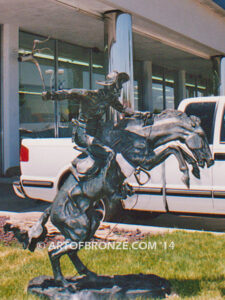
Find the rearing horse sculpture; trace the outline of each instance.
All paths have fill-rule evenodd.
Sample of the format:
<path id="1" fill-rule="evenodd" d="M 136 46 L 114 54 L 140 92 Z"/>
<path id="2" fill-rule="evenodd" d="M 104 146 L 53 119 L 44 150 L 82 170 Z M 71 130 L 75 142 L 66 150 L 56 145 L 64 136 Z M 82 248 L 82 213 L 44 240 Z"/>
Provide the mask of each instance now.
<path id="1" fill-rule="evenodd" d="M 103 129 L 100 140 L 111 148 L 114 152 L 103 153 L 101 147 L 98 148 L 97 143 L 93 143 L 90 153 L 82 153 L 72 162 L 71 174 L 60 189 L 51 206 L 45 211 L 40 219 L 30 230 L 24 239 L 26 245 L 32 252 L 41 236 L 45 236 L 47 231 L 44 225 L 50 216 L 51 221 L 65 237 L 66 243 L 59 247 L 49 250 L 49 255 L 55 280 L 64 286 L 68 285 L 61 271 L 60 264 L 60 256 L 67 254 L 79 273 L 95 278 L 96 274 L 89 270 L 81 261 L 77 255 L 78 249 L 74 249 L 73 243 L 89 241 L 93 236 L 100 224 L 101 216 L 94 206 L 102 197 L 106 197 L 111 201 L 119 201 L 126 198 L 128 194 L 132 194 L 132 188 L 124 183 L 126 176 L 123 166 L 123 160 L 127 161 L 133 168 L 133 172 L 138 167 L 148 171 L 161 163 L 172 154 L 177 158 L 180 170 L 183 174 L 183 181 L 189 187 L 189 170 L 187 164 L 191 165 L 194 176 L 200 177 L 199 167 L 210 166 L 213 162 L 205 134 L 200 126 L 200 120 L 193 116 L 189 117 L 184 113 L 174 110 L 167 110 L 158 115 L 153 115 L 149 113 L 135 115 L 129 118 L 124 118 L 115 126 L 109 124 Z M 87 168 L 82 169 L 83 165 Z"/>
<path id="2" fill-rule="evenodd" d="M 196 177 L 200 178 L 199 166 L 203 168 L 206 162 L 208 168 L 213 162 L 207 140 L 203 131 L 200 126 L 200 120 L 193 116 L 189 117 L 184 113 L 173 110 L 167 110 L 158 115 L 153 115 L 149 113 L 137 113 L 131 117 L 122 119 L 116 126 L 107 122 L 94 137 L 87 136 L 85 119 L 98 120 L 110 106 L 127 115 L 132 115 L 128 108 L 124 108 L 118 100 L 122 86 L 129 78 L 128 74 L 115 72 L 114 77 L 108 78 L 108 82 L 103 84 L 105 88 L 98 91 L 89 91 L 78 93 L 74 90 L 66 91 L 59 91 L 55 93 L 44 93 L 44 100 L 54 99 L 53 94 L 58 95 L 59 99 L 66 95 L 73 98 L 79 98 L 80 102 L 81 121 L 77 129 L 79 140 L 83 141 L 85 135 L 88 139 L 84 144 L 88 144 L 88 151 L 82 153 L 72 162 L 70 175 L 58 192 L 52 204 L 43 214 L 36 224 L 27 232 L 22 232 L 17 228 L 6 224 L 5 230 L 14 232 L 17 238 L 24 243 L 24 247 L 34 251 L 38 241 L 44 238 L 47 232 L 45 225 L 50 216 L 51 221 L 65 237 L 66 243 L 59 247 L 48 250 L 55 280 L 64 286 L 68 285 L 61 271 L 60 264 L 61 255 L 67 254 L 79 273 L 95 278 L 96 274 L 89 270 L 81 261 L 77 255 L 78 249 L 74 249 L 73 244 L 88 241 L 92 238 L 100 223 L 101 215 L 95 207 L 102 197 L 107 197 L 109 201 L 120 201 L 132 193 L 132 187 L 124 183 L 129 174 L 124 166 L 128 161 L 130 171 L 134 171 L 139 168 L 148 172 L 172 154 L 177 158 L 180 170 L 183 174 L 183 181 L 189 188 L 189 170 L 187 164 L 192 165 L 192 172 Z M 32 52 L 21 56 L 20 61 L 33 61 L 38 68 L 45 91 L 45 85 L 39 64 L 34 56 L 36 52 L 40 52 L 44 49 L 38 49 L 37 45 L 45 41 L 34 40 Z M 91 138 L 94 142 L 86 143 Z"/>

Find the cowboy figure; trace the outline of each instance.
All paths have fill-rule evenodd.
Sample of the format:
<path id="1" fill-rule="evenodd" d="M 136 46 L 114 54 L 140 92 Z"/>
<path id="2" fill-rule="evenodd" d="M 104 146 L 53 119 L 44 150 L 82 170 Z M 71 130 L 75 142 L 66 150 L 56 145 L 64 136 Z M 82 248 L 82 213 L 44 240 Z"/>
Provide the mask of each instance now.
<path id="1" fill-rule="evenodd" d="M 115 71 L 107 75 L 105 82 L 96 82 L 105 87 L 97 90 L 82 90 L 76 89 L 64 90 L 60 90 L 53 92 L 43 92 L 42 96 L 43 100 L 64 100 L 66 99 L 75 101 L 79 106 L 79 112 L 78 119 L 72 122 L 76 125 L 73 132 L 73 140 L 79 147 L 81 151 L 87 149 L 92 145 L 93 141 L 97 136 L 102 127 L 103 116 L 110 107 L 114 108 L 117 111 L 126 115 L 131 116 L 134 112 L 130 108 L 123 106 L 119 100 L 123 83 L 127 82 L 129 78 L 128 74 L 123 72 L 121 74 Z M 113 152 L 110 148 L 102 144 L 98 140 L 98 145 L 102 147 L 107 152 Z"/>

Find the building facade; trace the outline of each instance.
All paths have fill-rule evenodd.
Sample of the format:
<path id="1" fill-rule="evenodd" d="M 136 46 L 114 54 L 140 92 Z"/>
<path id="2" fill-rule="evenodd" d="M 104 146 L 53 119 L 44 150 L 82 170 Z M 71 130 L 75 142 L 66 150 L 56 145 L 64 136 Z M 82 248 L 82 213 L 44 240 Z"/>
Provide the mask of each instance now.
<path id="1" fill-rule="evenodd" d="M 41 101 L 42 90 L 67 89 L 71 88 L 92 89 L 100 88 L 95 81 L 102 80 L 109 71 L 117 70 L 129 73 L 131 80 L 124 90 L 124 94 L 121 98 L 126 104 L 143 111 L 149 110 L 156 113 L 167 108 L 176 108 L 181 100 L 187 97 L 204 96 L 218 94 L 224 91 L 221 69 L 224 63 L 222 58 L 225 54 L 225 1 L 219 0 L 172 0 L 168 1 L 158 0 L 123 1 L 114 0 L 36 0 L 10 0 L 1 2 L 0 18 L 1 30 L 0 44 L 1 50 L 1 86 L 0 109 L 0 174 L 5 175 L 10 168 L 19 165 L 19 148 L 21 138 L 32 137 L 66 137 L 71 136 L 70 120 L 78 113 L 78 107 L 68 99 L 58 103 Z M 39 50 L 34 54 L 40 65 L 44 80 L 43 84 L 37 68 L 32 61 L 18 62 L 18 56 L 31 53 L 34 40 L 46 41 L 36 45 Z"/>

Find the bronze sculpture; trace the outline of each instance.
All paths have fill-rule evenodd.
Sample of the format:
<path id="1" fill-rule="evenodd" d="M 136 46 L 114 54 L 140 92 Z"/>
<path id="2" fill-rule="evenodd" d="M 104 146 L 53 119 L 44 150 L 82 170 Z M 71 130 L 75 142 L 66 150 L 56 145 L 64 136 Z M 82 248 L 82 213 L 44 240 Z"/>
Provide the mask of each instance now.
<path id="1" fill-rule="evenodd" d="M 209 167 L 213 162 L 205 135 L 201 128 L 199 119 L 195 117 L 189 117 L 184 113 L 173 110 L 167 110 L 158 115 L 144 114 L 133 115 L 133 117 L 125 117 L 115 126 L 111 123 L 102 130 L 101 142 L 114 151 L 104 155 L 97 143 L 90 145 L 90 152 L 81 154 L 72 164 L 73 171 L 59 191 L 52 205 L 46 210 L 41 218 L 35 226 L 29 231 L 25 241 L 26 247 L 33 251 L 37 243 L 47 232 L 44 226 L 50 216 L 51 221 L 60 231 L 65 237 L 67 242 L 63 246 L 49 250 L 49 255 L 53 270 L 55 280 L 64 286 L 68 285 L 61 272 L 59 259 L 62 255 L 67 254 L 80 274 L 85 274 L 91 278 L 95 278 L 96 274 L 87 269 L 77 256 L 78 249 L 73 249 L 72 243 L 89 241 L 93 236 L 99 225 L 101 217 L 93 205 L 103 197 L 107 197 L 112 201 L 119 201 L 132 192 L 131 188 L 123 183 L 126 177 L 122 172 L 120 167 L 113 153 L 120 153 L 124 159 L 136 168 L 140 167 L 146 170 L 150 170 L 163 161 L 170 155 L 174 154 L 178 160 L 180 169 L 183 174 L 185 183 L 189 185 L 189 177 L 187 163 L 192 165 L 192 171 L 195 176 L 199 178 L 199 166 L 204 167 L 205 163 Z M 79 174 L 79 161 L 88 161 L 90 155 L 94 164 L 85 172 Z M 185 144 L 193 155 L 187 153 L 182 144 L 178 145 L 174 145 L 170 142 L 178 140 Z"/>
<path id="2" fill-rule="evenodd" d="M 45 225 L 48 219 L 55 225 L 66 239 L 66 243 L 60 246 L 49 250 L 49 254 L 55 281 L 62 286 L 67 287 L 71 284 L 64 278 L 60 266 L 60 257 L 67 254 L 77 270 L 79 274 L 85 274 L 88 278 L 97 279 L 97 275 L 86 267 L 77 256 L 78 249 L 74 249 L 71 244 L 88 241 L 92 238 L 100 223 L 101 215 L 95 208 L 95 204 L 103 197 L 107 197 L 109 201 L 116 202 L 132 194 L 132 187 L 124 183 L 127 175 L 123 167 L 124 160 L 132 166 L 133 171 L 140 170 L 149 171 L 161 163 L 172 154 L 177 158 L 180 170 L 183 174 L 183 181 L 189 188 L 189 170 L 187 164 L 192 165 L 192 172 L 198 179 L 200 176 L 199 167 L 210 166 L 213 162 L 206 137 L 200 125 L 200 120 L 193 116 L 189 117 L 184 113 L 174 110 L 166 110 L 158 115 L 154 115 L 149 112 L 134 112 L 130 109 L 123 106 L 118 99 L 123 83 L 130 79 L 126 73 L 115 72 L 107 77 L 107 82 L 100 83 L 105 87 L 96 91 L 84 91 L 73 89 L 68 91 L 62 90 L 51 93 L 43 92 L 43 100 L 57 100 L 70 99 L 79 103 L 80 109 L 78 120 L 74 121 L 75 127 L 73 138 L 81 153 L 71 164 L 71 174 L 60 189 L 52 204 L 43 214 L 37 223 L 28 232 L 21 234 L 14 228 L 8 225 L 4 229 L 15 231 L 18 238 L 24 243 L 24 247 L 34 251 L 38 242 L 44 238 L 47 232 Z M 102 123 L 102 118 L 109 106 L 126 115 L 115 125 L 110 121 Z"/>
<path id="3" fill-rule="evenodd" d="M 203 168 L 206 162 L 208 167 L 211 165 L 212 161 L 209 148 L 204 134 L 199 125 L 199 120 L 195 117 L 189 118 L 183 113 L 175 111 L 166 111 L 152 119 L 144 119 L 140 117 L 128 118 L 123 119 L 117 126 L 105 129 L 101 140 L 117 153 L 121 153 L 124 158 L 136 168 L 139 166 L 146 170 L 150 170 L 155 166 L 165 160 L 169 155 L 174 154 L 177 158 L 179 162 L 179 166 L 184 175 L 186 184 L 188 181 L 188 168 L 185 160 L 193 166 L 193 174 L 198 177 L 199 171 L 197 163 Z M 94 174 L 79 174 L 76 169 L 77 176 L 70 175 L 56 197 L 50 211 L 51 222 L 58 228 L 68 241 L 68 243 L 59 249 L 54 249 L 49 252 L 50 259 L 52 264 L 55 279 L 63 284 L 67 284 L 60 270 L 59 260 L 62 255 L 68 254 L 79 274 L 84 274 L 92 277 L 96 275 L 86 268 L 77 256 L 77 250 L 72 250 L 70 246 L 72 242 L 81 242 L 89 241 L 93 236 L 99 225 L 100 217 L 94 207 L 94 203 L 103 197 L 107 197 L 112 201 L 118 201 L 126 197 L 126 194 L 131 192 L 130 188 L 123 184 L 125 178 L 111 152 L 107 157 L 99 155 L 97 146 L 94 144 L 90 154 L 95 161 Z M 181 146 L 166 146 L 157 154 L 153 151 L 158 147 L 176 139 L 182 140 L 194 154 L 195 159 L 188 154 Z M 167 121 L 164 130 L 159 126 L 163 119 Z M 172 121 L 173 126 L 170 129 L 168 125 Z M 84 160 L 88 158 L 85 153 L 83 158 Z M 183 132 L 178 132 L 181 128 L 181 123 Z M 149 121 L 154 124 L 148 126 Z"/>

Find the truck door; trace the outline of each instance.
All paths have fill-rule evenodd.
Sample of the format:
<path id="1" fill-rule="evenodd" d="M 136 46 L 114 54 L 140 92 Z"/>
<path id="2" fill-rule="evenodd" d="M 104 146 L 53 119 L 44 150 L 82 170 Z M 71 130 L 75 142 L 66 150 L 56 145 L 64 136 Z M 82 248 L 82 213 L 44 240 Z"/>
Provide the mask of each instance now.
<path id="1" fill-rule="evenodd" d="M 166 161 L 166 197 L 169 211 L 192 213 L 212 213 L 213 209 L 212 192 L 212 167 L 208 168 L 200 169 L 201 176 L 200 180 L 194 177 L 191 172 L 191 167 L 189 167 L 190 179 L 190 189 L 188 189 L 182 180 L 182 174 L 179 170 L 177 161 L 175 157 L 171 156 Z M 216 105 L 216 101 L 208 100 L 202 101 L 196 98 L 188 101 L 184 109 L 188 116 L 195 115 L 201 119 L 201 125 L 206 134 L 211 148 L 212 148 L 213 136 L 212 131 Z"/>
<path id="2" fill-rule="evenodd" d="M 164 194 L 164 190 L 165 182 L 163 178 L 164 168 L 163 163 L 154 168 L 150 172 L 150 179 L 149 181 L 145 173 L 141 173 L 138 177 L 141 183 L 147 182 L 142 185 L 138 184 L 137 180 L 136 180 L 134 175 L 128 179 L 128 183 L 133 186 L 135 193 L 133 196 L 127 198 L 127 200 L 123 201 L 123 205 L 125 209 L 133 210 L 148 211 L 166 212 L 166 208 L 164 200 L 165 200 Z"/>
<path id="3" fill-rule="evenodd" d="M 225 97 L 220 97 L 218 108 L 216 124 L 215 125 L 214 151 L 214 158 L 215 162 L 213 168 L 213 201 L 214 213 L 221 214 L 225 214 L 225 158 Z"/>

